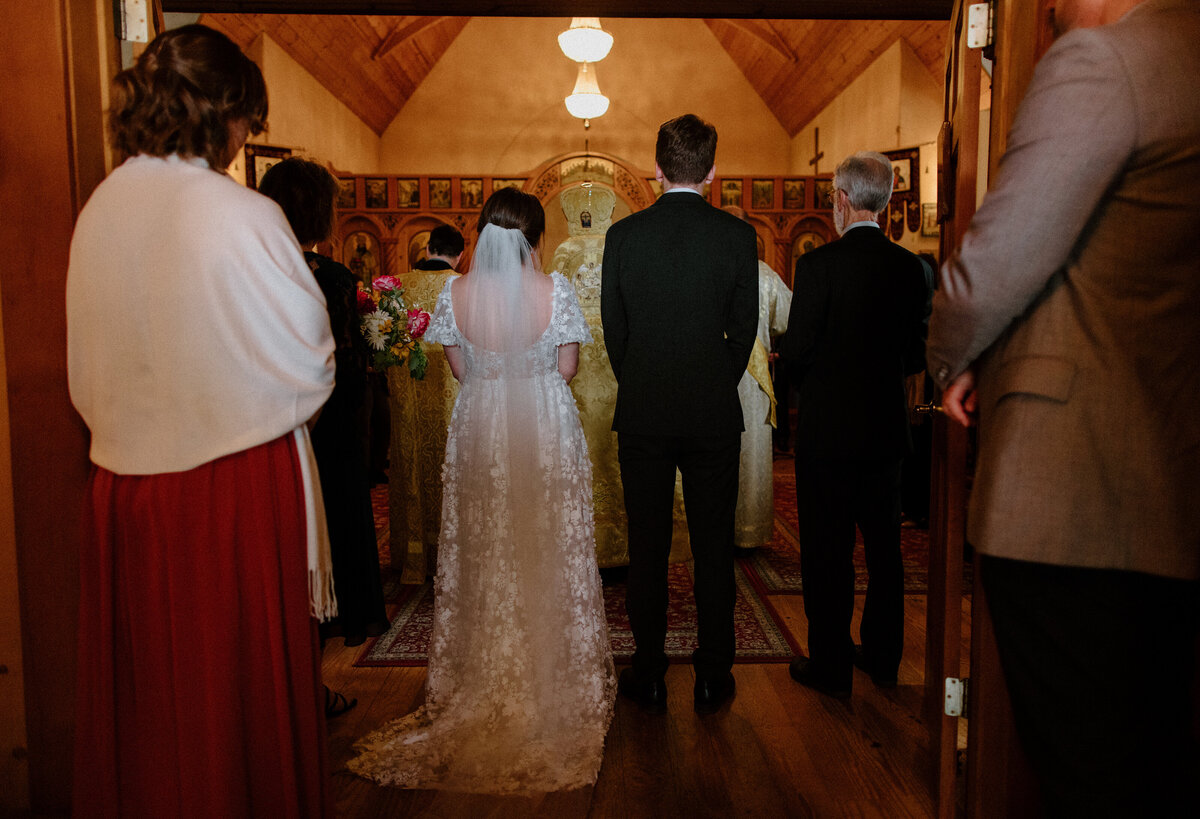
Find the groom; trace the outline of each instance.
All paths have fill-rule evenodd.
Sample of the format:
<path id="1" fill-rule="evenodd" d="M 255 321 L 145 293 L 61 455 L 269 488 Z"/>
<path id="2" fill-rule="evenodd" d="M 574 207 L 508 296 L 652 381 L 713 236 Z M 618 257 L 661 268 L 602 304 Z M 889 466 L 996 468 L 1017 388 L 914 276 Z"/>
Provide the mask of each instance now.
<path id="1" fill-rule="evenodd" d="M 612 225 L 607 235 L 602 265 L 602 322 L 605 341 L 618 386 L 614 421 L 628 523 L 629 570 L 626 606 L 636 645 L 632 667 L 621 672 L 618 691 L 652 713 L 665 712 L 667 573 L 676 469 L 681 473 L 694 566 L 699 648 L 694 653 L 696 711 L 711 714 L 734 695 L 734 610 L 733 537 L 743 419 L 737 389 L 755 339 L 758 312 L 757 245 L 753 227 L 709 204 L 700 191 L 713 180 L 717 133 L 713 126 L 690 113 L 665 122 L 657 134 L 655 175 L 665 191 L 655 204 Z"/>

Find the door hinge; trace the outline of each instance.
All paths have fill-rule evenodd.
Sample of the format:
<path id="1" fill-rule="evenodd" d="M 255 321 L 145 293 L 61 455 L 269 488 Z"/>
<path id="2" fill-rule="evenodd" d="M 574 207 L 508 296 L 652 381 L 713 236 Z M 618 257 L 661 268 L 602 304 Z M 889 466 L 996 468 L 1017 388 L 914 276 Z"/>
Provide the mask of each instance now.
<path id="1" fill-rule="evenodd" d="M 965 678 L 946 677 L 945 682 L 945 701 L 944 712 L 946 716 L 961 717 L 965 712 L 967 707 L 968 689 L 969 680 Z"/>
<path id="2" fill-rule="evenodd" d="M 148 0 L 114 0 L 114 20 L 116 33 L 119 39 L 132 42 L 145 43 L 149 41 L 150 27 L 150 17 L 148 5 Z"/>
<path id="3" fill-rule="evenodd" d="M 972 4 L 967 7 L 967 48 L 985 48 L 993 43 L 993 4 L 989 2 Z"/>

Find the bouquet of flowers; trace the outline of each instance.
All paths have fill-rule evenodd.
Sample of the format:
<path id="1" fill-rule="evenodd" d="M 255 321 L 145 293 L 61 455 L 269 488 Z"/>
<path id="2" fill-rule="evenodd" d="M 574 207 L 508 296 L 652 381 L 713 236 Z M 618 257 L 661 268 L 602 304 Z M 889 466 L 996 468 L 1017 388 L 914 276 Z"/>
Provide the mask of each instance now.
<path id="1" fill-rule="evenodd" d="M 411 377 L 419 380 L 424 378 L 428 361 L 420 342 L 430 322 L 430 314 L 416 306 L 409 308 L 403 297 L 404 291 L 401 281 L 396 276 L 386 275 L 372 280 L 372 291 L 358 291 L 358 302 L 362 331 L 370 347 L 374 350 L 373 363 L 376 369 L 381 370 L 406 363 Z"/>

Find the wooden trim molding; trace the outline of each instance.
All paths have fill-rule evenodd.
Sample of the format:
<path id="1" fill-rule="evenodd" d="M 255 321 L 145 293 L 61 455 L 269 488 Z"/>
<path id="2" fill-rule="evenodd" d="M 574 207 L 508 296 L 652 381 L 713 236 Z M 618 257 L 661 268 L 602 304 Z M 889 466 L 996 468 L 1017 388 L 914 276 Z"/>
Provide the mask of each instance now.
<path id="1" fill-rule="evenodd" d="M 169 12 L 349 14 L 548 17 L 581 15 L 634 18 L 671 17 L 706 18 L 919 20 L 949 20 L 952 0 L 805 0 L 758 0 L 750 4 L 739 0 L 583 0 L 579 3 L 560 0 L 162 0 L 162 10 Z"/>

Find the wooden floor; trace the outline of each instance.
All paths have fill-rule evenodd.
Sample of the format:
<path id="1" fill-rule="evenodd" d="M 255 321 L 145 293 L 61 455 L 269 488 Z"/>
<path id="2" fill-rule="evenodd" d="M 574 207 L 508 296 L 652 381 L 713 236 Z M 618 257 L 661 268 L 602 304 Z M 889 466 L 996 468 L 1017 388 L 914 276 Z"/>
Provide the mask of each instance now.
<path id="1" fill-rule="evenodd" d="M 421 704 L 425 668 L 353 668 L 361 647 L 345 648 L 338 639 L 326 646 L 323 664 L 324 681 L 332 688 L 359 699 L 358 707 L 330 722 L 331 761 L 338 814 L 343 819 L 408 816 L 453 817 L 837 817 L 877 817 L 887 819 L 931 816 L 930 760 L 921 708 L 924 646 L 925 597 L 909 594 L 906 598 L 906 646 L 897 689 L 878 690 L 866 675 L 855 670 L 854 694 L 847 703 L 831 699 L 792 682 L 786 664 L 737 664 L 734 669 L 738 690 L 732 705 L 711 716 L 697 716 L 692 707 L 693 674 L 690 665 L 672 665 L 667 675 L 669 712 L 662 716 L 646 715 L 630 702 L 619 699 L 598 781 L 592 788 L 531 798 L 496 797 L 380 787 L 351 774 L 344 768 L 356 739 Z M 770 599 L 802 646 L 806 628 L 801 595 L 773 595 Z M 969 600 L 964 600 L 964 646 L 969 632 Z M 856 597 L 855 635 L 863 597 Z"/>

